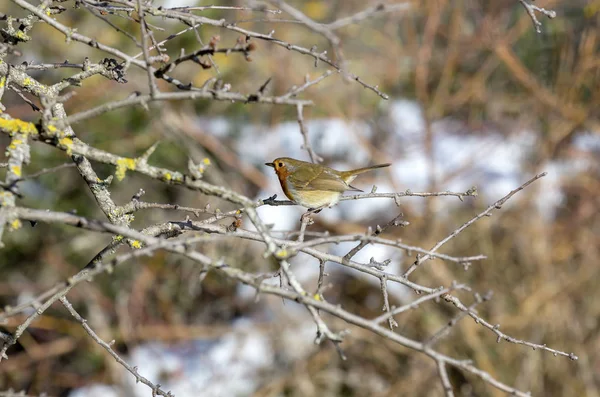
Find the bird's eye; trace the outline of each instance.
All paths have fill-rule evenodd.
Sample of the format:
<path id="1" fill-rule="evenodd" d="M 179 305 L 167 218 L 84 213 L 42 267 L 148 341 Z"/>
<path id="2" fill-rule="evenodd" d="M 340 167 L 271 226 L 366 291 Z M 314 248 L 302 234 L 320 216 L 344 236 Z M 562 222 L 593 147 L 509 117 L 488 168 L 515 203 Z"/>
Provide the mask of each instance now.
<path id="1" fill-rule="evenodd" d="M 281 162 L 278 162 L 277 166 L 279 167 L 283 167 L 285 165 Z"/>

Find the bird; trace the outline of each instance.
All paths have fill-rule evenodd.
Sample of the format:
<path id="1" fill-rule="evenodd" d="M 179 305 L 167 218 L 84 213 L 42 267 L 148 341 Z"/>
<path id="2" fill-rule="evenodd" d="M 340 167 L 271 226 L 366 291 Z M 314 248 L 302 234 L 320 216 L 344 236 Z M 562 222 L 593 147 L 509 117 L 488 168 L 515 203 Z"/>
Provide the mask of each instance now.
<path id="1" fill-rule="evenodd" d="M 371 170 L 391 166 L 390 162 L 347 171 L 339 171 L 320 164 L 316 164 L 287 157 L 280 157 L 265 165 L 273 167 L 281 185 L 284 194 L 293 202 L 306 208 L 315 213 L 326 207 L 331 207 L 338 203 L 343 192 L 348 191 L 364 192 L 350 184 L 358 175 Z"/>

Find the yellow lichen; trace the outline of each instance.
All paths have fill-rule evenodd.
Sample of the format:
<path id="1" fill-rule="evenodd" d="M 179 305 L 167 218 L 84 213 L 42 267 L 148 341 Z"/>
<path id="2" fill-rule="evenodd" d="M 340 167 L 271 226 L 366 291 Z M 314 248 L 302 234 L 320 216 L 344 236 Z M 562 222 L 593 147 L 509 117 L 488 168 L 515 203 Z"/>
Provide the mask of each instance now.
<path id="1" fill-rule="evenodd" d="M 23 140 L 16 138 L 14 139 L 13 139 L 8 147 L 9 150 L 13 150 L 17 148 L 17 146 L 23 143 Z"/>
<path id="2" fill-rule="evenodd" d="M 128 158 L 122 158 L 118 160 L 117 161 L 117 162 L 115 174 L 116 178 L 120 181 L 124 179 L 127 170 L 134 170 L 136 166 L 136 162 L 134 159 Z"/>
<path id="3" fill-rule="evenodd" d="M 317 293 L 315 295 L 314 293 L 313 299 L 318 301 L 322 301 L 323 299 L 321 295 L 322 294 Z"/>
<path id="4" fill-rule="evenodd" d="M 113 241 L 116 243 L 122 241 L 124 237 L 121 235 L 115 235 L 117 236 L 113 236 Z"/>
<path id="5" fill-rule="evenodd" d="M 25 34 L 26 33 L 21 30 L 19 30 L 13 35 L 17 38 L 22 41 L 29 41 L 30 39 L 30 37 Z"/>
<path id="6" fill-rule="evenodd" d="M 288 253 L 286 249 L 279 249 L 279 250 L 275 252 L 275 257 L 278 258 L 282 259 L 287 257 L 288 255 Z"/>
<path id="7" fill-rule="evenodd" d="M 164 179 L 168 182 L 172 180 L 172 174 L 168 172 L 167 172 L 165 173 L 164 174 Z"/>
<path id="8" fill-rule="evenodd" d="M 67 137 L 63 137 L 58 140 L 59 145 L 63 147 L 66 151 L 67 154 L 70 155 L 72 154 L 73 141 L 71 138 Z"/>
<path id="9" fill-rule="evenodd" d="M 5 85 L 6 80 L 6 76 L 2 76 L 1 78 L 0 76 L 0 89 L 4 87 Z"/>
<path id="10" fill-rule="evenodd" d="M 26 87 L 32 84 L 33 84 L 33 82 L 31 78 L 27 77 L 23 80 L 23 86 Z"/>
<path id="11" fill-rule="evenodd" d="M 56 126 L 49 124 L 51 125 L 47 125 L 47 127 L 46 127 L 49 132 L 54 133 L 54 134 L 58 132 L 58 128 Z"/>
<path id="12" fill-rule="evenodd" d="M 15 219 L 11 222 L 10 223 L 10 229 L 14 231 L 15 230 L 17 230 L 22 227 L 22 224 L 20 220 L 19 219 Z"/>
<path id="13" fill-rule="evenodd" d="M 209 158 L 205 158 L 202 160 L 203 164 L 207 165 L 207 166 L 211 164 L 211 162 Z"/>
<path id="14" fill-rule="evenodd" d="M 132 242 L 131 240 L 130 246 L 135 249 L 140 249 L 142 248 L 142 244 L 141 242 L 137 240 L 133 240 Z"/>
<path id="15" fill-rule="evenodd" d="M 17 165 L 14 165 L 10 167 L 10 171 L 15 175 L 18 177 L 20 177 L 22 175 L 22 171 L 21 167 Z"/>
<path id="16" fill-rule="evenodd" d="M 37 129 L 33 123 L 27 122 L 19 119 L 15 119 L 7 120 L 9 119 L 0 118 L 0 129 L 7 131 L 11 136 L 19 133 L 27 135 L 29 134 L 33 134 L 37 133 Z"/>

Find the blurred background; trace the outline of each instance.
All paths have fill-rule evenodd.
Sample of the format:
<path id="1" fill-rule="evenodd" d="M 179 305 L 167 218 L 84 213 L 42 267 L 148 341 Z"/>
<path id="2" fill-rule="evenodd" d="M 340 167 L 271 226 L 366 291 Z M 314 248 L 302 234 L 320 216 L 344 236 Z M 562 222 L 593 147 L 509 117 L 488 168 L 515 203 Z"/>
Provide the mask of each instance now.
<path id="1" fill-rule="evenodd" d="M 393 167 L 360 177 L 354 185 L 367 191 L 375 184 L 380 192 L 465 190 L 477 185 L 478 198 L 403 198 L 400 209 L 411 225 L 385 234 L 426 249 L 535 174 L 547 170 L 548 175 L 511 199 L 500 211 L 475 223 L 442 250 L 451 256 L 488 255 L 466 271 L 455 264 L 432 260 L 415 272 L 412 280 L 433 287 L 462 281 L 483 294 L 493 289 L 493 299 L 477 307 L 481 315 L 509 335 L 579 355 L 578 362 L 495 340 L 493 333 L 465 318 L 437 348 L 454 357 L 469 360 L 501 381 L 539 396 L 600 396 L 600 265 L 600 1 L 536 1 L 536 5 L 557 11 L 556 19 L 539 18 L 543 25 L 539 34 L 518 0 L 393 2 L 407 5 L 337 29 L 348 70 L 391 96 L 388 101 L 336 73 L 300 95 L 315 102 L 304 115 L 312 146 L 328 165 L 343 169 L 390 161 Z M 314 345 L 315 326 L 303 306 L 263 296 L 257 301 L 254 290 L 236 284 L 213 272 L 200 282 L 200 268 L 183 258 L 162 252 L 137 260 L 72 291 L 68 297 L 104 340 L 115 340 L 115 349 L 143 375 L 179 396 L 443 396 L 434 361 L 354 326 L 342 346 L 348 360 L 342 361 L 331 344 Z M 205 179 L 257 199 L 282 193 L 272 170 L 262 164 L 282 155 L 307 160 L 293 107 L 206 101 L 166 102 L 148 112 L 140 107 L 117 110 L 73 126 L 78 137 L 92 146 L 124 156 L 139 156 L 156 141 L 161 142 L 150 163 L 185 172 L 188 156 L 197 162 L 209 158 Z M 59 396 L 147 396 L 150 389 L 138 383 L 85 333 L 60 305 L 43 314 L 9 351 L 10 359 L 0 364 L 0 387 Z M 109 236 L 48 224 L 29 225 L 4 235 L 0 259 L 0 306 L 22 304 L 78 271 L 111 240 Z M 199 87 L 212 76 L 220 79 L 236 92 L 253 93 L 270 77 L 266 93 L 278 95 L 326 72 L 326 65 L 271 43 L 257 40 L 249 61 L 236 54 L 213 56 L 219 71 L 184 62 L 172 74 Z M 63 211 L 103 220 L 103 215 L 76 169 L 67 168 L 20 184 L 23 196 L 18 205 Z M 194 13 L 240 25 L 304 47 L 335 54 L 327 41 L 284 13 L 211 9 Z M 310 230 L 343 234 L 362 232 L 392 219 L 399 212 L 392 200 L 346 201 L 319 214 Z M 87 56 L 96 63 L 107 55 L 77 42 L 66 43 L 63 35 L 45 24 L 36 24 L 28 41 L 5 60 L 10 63 L 80 62 Z M 381 313 L 381 293 L 376 280 L 332 264 L 324 298 L 362 316 L 373 317 Z M 110 189 L 116 204 L 124 204 L 143 187 L 146 201 L 230 210 L 230 204 L 128 172 L 125 181 L 113 183 Z M 65 107 L 71 114 L 148 89 L 146 72 L 131 68 L 124 85 L 97 76 L 85 81 Z M 85 8 L 67 0 L 57 21 L 131 55 L 139 52 L 132 41 Z M 431 302 L 398 318 L 400 333 L 419 340 L 426 339 L 456 315 L 448 305 Z M 211 258 L 225 257 L 245 270 L 270 271 L 277 265 L 263 262 L 261 244 L 219 239 L 198 246 Z M 377 1 L 289 1 L 314 21 L 326 23 L 354 14 Z M 458 396 L 495 396 L 504 394 L 466 373 L 450 369 L 451 381 Z M 258 214 L 278 231 L 297 230 L 301 209 L 294 207 L 261 207 Z M 28 174 L 70 161 L 66 153 L 34 141 Z M 393 260 L 387 270 L 398 274 L 415 259 L 405 253 L 368 246 L 355 259 Z M 40 117 L 18 96 L 8 91 L 1 100 L 12 117 L 35 121 Z M 164 44 L 171 59 L 200 48 L 192 30 Z M 292 267 L 305 285 L 316 286 L 318 262 L 298 255 Z M 137 213 L 134 228 L 186 217 L 178 212 L 148 210 Z M 218 36 L 219 46 L 233 47 L 240 34 L 204 25 L 197 29 L 204 43 Z M 148 17 L 158 41 L 187 27 L 179 22 Z M 139 38 L 139 25 L 117 13 L 101 17 Z M 68 68 L 31 73 L 48 85 L 77 72 Z M 390 285 L 392 304 L 401 305 L 416 297 L 404 288 Z M 26 13 L 10 2 L 2 2 L 0 13 L 22 18 Z M 200 1 L 155 1 L 167 7 L 214 4 Z M 25 316 L 11 317 L 0 329 L 12 332 Z M 96 163 L 95 170 L 104 178 L 115 172 L 113 167 Z M 333 330 L 348 328 L 345 323 L 324 317 Z M 343 255 L 353 244 L 328 247 L 330 251 Z M 250 6 L 246 1 L 227 1 L 221 5 Z M 8 137 L 0 136 L 1 154 L 9 143 Z M 170 92 L 174 88 L 161 80 L 159 89 Z"/>

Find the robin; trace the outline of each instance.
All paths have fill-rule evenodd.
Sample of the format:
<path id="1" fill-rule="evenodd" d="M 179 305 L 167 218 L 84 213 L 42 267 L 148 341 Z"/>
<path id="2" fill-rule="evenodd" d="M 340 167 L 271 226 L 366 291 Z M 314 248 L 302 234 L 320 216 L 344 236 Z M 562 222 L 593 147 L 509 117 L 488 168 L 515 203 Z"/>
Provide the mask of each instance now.
<path id="1" fill-rule="evenodd" d="M 359 175 L 374 169 L 387 167 L 392 164 L 387 163 L 346 171 L 339 171 L 325 166 L 286 157 L 274 159 L 272 163 L 264 163 L 268 166 L 273 167 L 277 175 L 284 193 L 290 200 L 315 212 L 325 207 L 331 207 L 338 202 L 343 192 L 348 191 L 363 191 L 349 184 Z"/>

